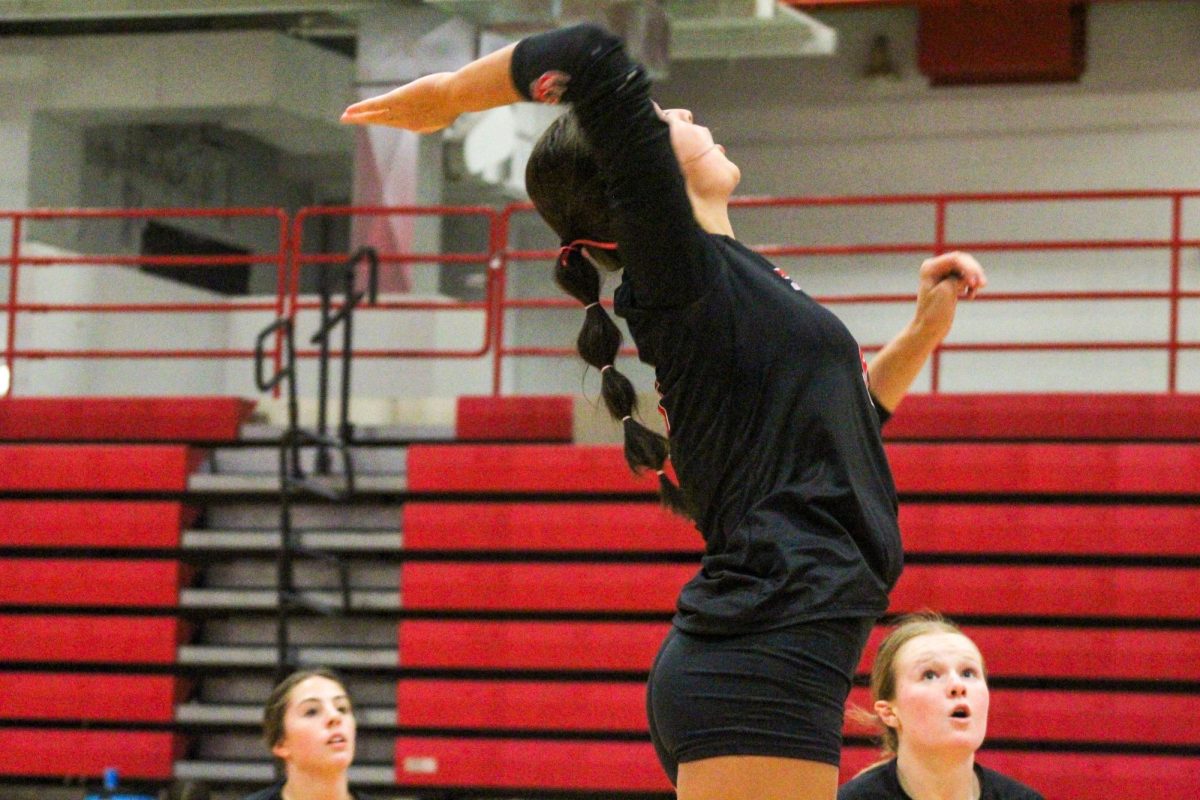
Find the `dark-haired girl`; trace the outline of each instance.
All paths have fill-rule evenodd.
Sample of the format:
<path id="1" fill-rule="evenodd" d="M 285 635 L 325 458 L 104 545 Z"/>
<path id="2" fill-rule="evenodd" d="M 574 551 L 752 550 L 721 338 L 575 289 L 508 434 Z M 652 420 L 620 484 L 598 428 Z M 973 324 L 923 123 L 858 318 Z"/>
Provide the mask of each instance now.
<path id="1" fill-rule="evenodd" d="M 249 796 L 244 800 L 367 800 L 366 796 L 352 792 L 348 782 L 348 771 L 354 758 L 356 739 L 356 721 L 348 692 L 337 675 L 325 669 L 311 669 L 294 672 L 275 686 L 264 708 L 263 727 L 264 740 L 285 770 L 285 780 Z"/>
<path id="2" fill-rule="evenodd" d="M 647 699 L 651 736 L 680 800 L 832 800 L 836 791 L 844 703 L 870 627 L 883 611 L 902 564 L 895 495 L 879 429 L 951 326 L 958 297 L 970 297 L 986 283 L 980 265 L 967 254 L 947 253 L 922 264 L 915 318 L 865 368 L 858 345 L 840 321 L 802 292 L 798 283 L 734 238 L 727 203 L 741 176 L 738 169 L 685 109 L 661 110 L 651 100 L 645 71 L 628 59 L 620 40 L 596 26 L 584 25 L 533 36 L 450 73 L 433 74 L 347 109 L 342 121 L 426 132 L 442 129 L 461 114 L 529 99 L 573 106 L 540 139 L 527 165 L 526 186 L 540 213 L 562 240 L 555 278 L 586 307 L 580 354 L 603 373 L 603 399 L 625 428 L 627 458 L 634 469 L 659 472 L 666 504 L 694 518 L 707 546 L 700 571 L 681 591 L 673 626 L 652 669 Z M 614 306 L 629 325 L 640 359 L 654 366 L 677 485 L 665 474 L 668 442 L 637 422 L 633 389 L 612 365 L 620 340 L 600 301 L 596 266 L 623 271 Z"/>

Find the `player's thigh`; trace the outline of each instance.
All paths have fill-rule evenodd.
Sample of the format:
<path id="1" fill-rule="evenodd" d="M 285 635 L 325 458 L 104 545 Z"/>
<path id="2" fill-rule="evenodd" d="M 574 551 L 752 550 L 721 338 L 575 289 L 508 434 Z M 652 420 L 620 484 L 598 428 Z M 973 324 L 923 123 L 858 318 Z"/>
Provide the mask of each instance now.
<path id="1" fill-rule="evenodd" d="M 837 766 L 817 761 L 771 756 L 745 756 L 739 755 L 709 758 L 680 764 L 676 789 L 678 800 L 834 800 L 837 790 L 839 770 Z"/>

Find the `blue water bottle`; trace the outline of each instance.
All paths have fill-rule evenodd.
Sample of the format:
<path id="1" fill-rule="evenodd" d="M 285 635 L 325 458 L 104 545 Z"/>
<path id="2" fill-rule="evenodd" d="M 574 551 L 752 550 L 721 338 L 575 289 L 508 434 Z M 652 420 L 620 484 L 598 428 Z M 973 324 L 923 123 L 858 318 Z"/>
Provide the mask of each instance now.
<path id="1" fill-rule="evenodd" d="M 84 800 L 155 800 L 154 796 L 138 794 L 128 794 L 118 793 L 119 773 L 116 767 L 108 767 L 103 770 L 102 777 L 102 789 L 100 794 L 88 794 Z"/>

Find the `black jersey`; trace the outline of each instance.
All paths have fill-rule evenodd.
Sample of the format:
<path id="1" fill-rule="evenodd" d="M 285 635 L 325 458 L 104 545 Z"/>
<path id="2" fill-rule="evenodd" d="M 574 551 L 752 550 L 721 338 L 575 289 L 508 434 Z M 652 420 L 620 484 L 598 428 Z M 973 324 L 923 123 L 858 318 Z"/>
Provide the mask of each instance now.
<path id="1" fill-rule="evenodd" d="M 729 237 L 706 233 L 696 223 L 665 125 L 654 111 L 644 70 L 629 61 L 619 39 L 594 26 L 579 26 L 523 39 L 513 54 L 512 81 L 528 97 L 569 101 L 596 152 L 618 220 L 618 243 L 625 270 L 615 296 L 617 313 L 626 319 L 641 359 L 654 366 L 676 474 L 694 509 L 706 544 L 701 570 L 681 591 L 675 625 L 691 633 L 726 634 L 765 630 L 820 618 L 880 615 L 901 569 L 901 553 L 895 491 L 880 436 L 880 417 L 869 395 L 861 350 L 845 326 L 770 262 Z"/>
<path id="2" fill-rule="evenodd" d="M 900 785 L 895 758 L 879 766 L 870 769 L 840 787 L 837 796 L 837 800 L 912 800 Z M 974 769 L 981 788 L 980 800 L 1045 800 L 1041 794 L 1025 785 L 991 769 L 975 764 Z"/>
<path id="3" fill-rule="evenodd" d="M 281 781 L 267 788 L 255 792 L 247 796 L 244 800 L 282 800 L 282 793 L 285 783 Z M 368 796 L 351 790 L 351 796 L 357 800 L 373 800 Z"/>

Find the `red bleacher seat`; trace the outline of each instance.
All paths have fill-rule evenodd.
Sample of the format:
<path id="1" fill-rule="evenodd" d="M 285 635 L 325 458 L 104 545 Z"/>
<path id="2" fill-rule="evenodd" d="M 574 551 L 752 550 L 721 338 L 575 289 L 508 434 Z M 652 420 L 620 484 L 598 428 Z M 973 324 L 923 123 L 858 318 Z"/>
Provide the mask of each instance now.
<path id="1" fill-rule="evenodd" d="M 669 627 L 667 623 L 617 622 L 568 622 L 452 620 L 406 620 L 400 623 L 398 640 L 401 666 L 407 668 L 469 670 L 513 670 L 618 671 L 647 672 Z M 1041 627 L 971 625 L 963 628 L 986 655 L 990 676 L 999 677 L 1104 680 L 1200 681 L 1200 631 L 1052 626 Z M 879 626 L 872 634 L 859 673 L 865 675 L 887 627 Z"/>
<path id="2" fill-rule="evenodd" d="M 900 493 L 943 494 L 1101 494 L 1193 494 L 1197 488 L 1196 475 L 1200 474 L 1200 445 L 1172 443 L 1093 444 L 903 443 L 887 444 L 888 456 Z M 531 445 L 516 447 L 500 445 L 423 445 L 410 448 L 408 466 L 409 488 L 415 492 L 502 492 L 647 494 L 657 490 L 653 475 L 632 476 L 618 446 Z"/>
<path id="3" fill-rule="evenodd" d="M 4 697 L 3 717 L 10 720 L 45 720 L 147 722 L 169 723 L 173 721 L 178 689 L 176 677 L 161 675 L 134 675 L 44 672 L 0 672 L 0 697 Z"/>
<path id="4" fill-rule="evenodd" d="M 666 792 L 672 789 L 648 742 L 576 741 L 418 737 L 401 736 L 396 743 L 396 779 L 399 786 L 406 788 L 439 787 L 450 788 L 463 787 L 510 790 L 523 789 L 604 792 Z"/>
<path id="5" fill-rule="evenodd" d="M 177 604 L 182 574 L 187 568 L 178 562 L 158 560 L 44 559 L 0 558 L 0 605 L 109 606 L 173 606 Z"/>
<path id="6" fill-rule="evenodd" d="M 657 492 L 657 479 L 652 473 L 638 477 L 631 473 L 618 446 L 586 446 L 546 444 L 515 446 L 497 445 L 415 445 L 408 450 L 408 488 L 414 492 L 502 492 L 647 494 Z"/>
<path id="7" fill-rule="evenodd" d="M 1127 556 L 1200 556 L 1200 507 L 1193 505 L 1098 505 L 994 503 L 904 503 L 900 509 L 900 525 L 906 553 L 1035 554 Z"/>
<path id="8" fill-rule="evenodd" d="M 181 530 L 195 518 L 195 510 L 176 502 L 128 501 L 0 500 L 0 547 L 26 547 L 159 548 L 175 548 L 179 546 Z"/>
<path id="9" fill-rule="evenodd" d="M 912 612 L 931 607 L 952 616 L 961 615 L 1186 619 L 1200 617 L 1200 593 L 1194 590 L 1199 573 L 1195 569 L 1175 568 L 1094 566 L 952 565 L 908 565 L 891 594 L 890 612 Z"/>
<path id="10" fill-rule="evenodd" d="M 695 565 L 654 564 L 454 563 L 412 561 L 403 566 L 401 578 L 402 604 L 409 610 L 516 610 L 638 612 L 670 612 L 682 585 L 696 573 Z"/>
<path id="11" fill-rule="evenodd" d="M 29 398 L 6 398 L 0 405 L 0 441 L 143 441 L 185 441 L 189 442 L 230 441 L 238 438 L 240 425 L 248 418 L 254 406 L 254 402 L 234 397 L 94 397 L 88 398 L 33 397 Z"/>
<path id="12" fill-rule="evenodd" d="M 1140 494 L 1157 495 L 1194 494 L 1200 484 L 1200 444 L 1104 444 L 892 443 L 886 449 L 897 487 L 901 493 L 1022 495 L 1027 494 L 1082 494 L 1105 495 Z"/>
<path id="13" fill-rule="evenodd" d="M 548 441 L 570 442 L 573 438 L 574 399 L 568 396 L 472 397 L 457 398 L 456 415 L 456 437 L 460 439 Z"/>
<path id="14" fill-rule="evenodd" d="M 937 608 L 949 614 L 1057 617 L 1191 618 L 1200 615 L 1200 593 L 1193 592 L 1197 572 L 1186 568 L 938 564 L 907 566 L 891 597 L 891 612 L 898 613 Z M 673 613 L 678 590 L 698 571 L 694 564 L 598 563 L 497 563 L 412 561 L 403 566 L 401 580 L 403 605 L 410 610 L 475 610 L 588 612 L 592 611 Z"/>
<path id="15" fill-rule="evenodd" d="M 170 732 L 53 730 L 11 727 L 0 729 L 0 775 L 30 777 L 46 777 L 69 776 L 99 778 L 107 767 L 115 767 L 123 778 L 165 780 L 172 776 L 173 762 L 181 754 L 180 738 Z"/>
<path id="16" fill-rule="evenodd" d="M 888 440 L 920 439 L 965 441 L 974 440 L 1135 440 L 1173 440 L 1196 441 L 1200 425 L 1200 406 L 1192 395 L 1178 394 L 924 394 L 909 396 L 898 408 L 883 432 Z"/>
<path id="17" fill-rule="evenodd" d="M 178 646 L 188 634 L 189 626 L 174 617 L 58 615 L 32 614 L 28 615 L 0 614 L 0 662 L 28 663 L 33 662 L 140 664 L 174 664 Z"/>
<path id="18" fill-rule="evenodd" d="M 666 623 L 445 620 L 412 619 L 399 623 L 398 638 L 400 665 L 405 668 L 491 670 L 562 670 L 647 671 L 669 627 Z"/>
<path id="19" fill-rule="evenodd" d="M 104 492 L 109 491 L 181 491 L 186 488 L 187 477 L 198 462 L 200 454 L 183 445 L 0 445 L 0 491 Z"/>
<path id="20" fill-rule="evenodd" d="M 397 689 L 397 724 L 409 728 L 464 728 L 506 730 L 574 730 L 646 732 L 645 685 L 642 681 L 611 682 L 513 681 L 430 679 L 400 679 Z"/>
<path id="21" fill-rule="evenodd" d="M 1200 508 L 1193 505 L 1092 505 L 948 502 L 944 503 L 906 503 L 899 508 L 906 553 L 980 553 L 1086 555 L 1165 555 L 1188 556 L 1200 554 Z M 702 553 L 704 543 L 693 523 L 671 513 L 652 501 L 597 503 L 462 503 L 414 502 L 404 505 L 402 526 L 406 551 L 471 551 L 680 552 Z"/>
<path id="22" fill-rule="evenodd" d="M 700 552 L 704 542 L 694 524 L 652 502 L 577 503 L 446 503 L 415 502 L 404 505 L 402 526 L 405 550 L 572 551 L 672 552 Z"/>

